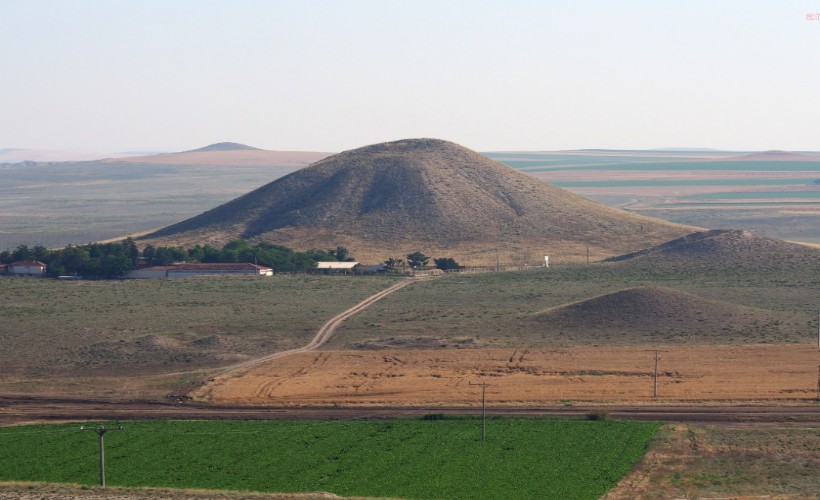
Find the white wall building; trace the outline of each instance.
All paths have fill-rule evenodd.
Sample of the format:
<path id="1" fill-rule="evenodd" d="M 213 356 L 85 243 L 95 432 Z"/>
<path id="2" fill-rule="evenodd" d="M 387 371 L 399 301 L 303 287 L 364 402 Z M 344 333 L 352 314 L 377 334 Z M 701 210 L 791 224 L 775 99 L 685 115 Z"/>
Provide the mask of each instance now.
<path id="1" fill-rule="evenodd" d="M 6 265 L 6 274 L 20 276 L 29 276 L 44 277 L 46 274 L 46 264 L 38 261 L 18 261 Z"/>
<path id="2" fill-rule="evenodd" d="M 126 276 L 127 278 L 144 279 L 169 277 L 167 278 L 174 278 L 196 276 L 252 275 L 263 276 L 272 276 L 274 272 L 272 268 L 249 263 L 185 263 L 168 266 L 157 266 L 134 270 L 130 271 Z"/>

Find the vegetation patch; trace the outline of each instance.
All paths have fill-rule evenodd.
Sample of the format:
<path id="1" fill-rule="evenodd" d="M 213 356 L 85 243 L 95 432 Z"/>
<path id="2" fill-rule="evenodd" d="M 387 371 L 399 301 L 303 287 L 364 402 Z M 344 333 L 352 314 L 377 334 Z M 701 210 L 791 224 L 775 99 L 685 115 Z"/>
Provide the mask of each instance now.
<path id="1" fill-rule="evenodd" d="M 342 495 L 414 498 L 597 498 L 615 485 L 639 460 L 660 424 L 643 422 L 496 418 L 488 420 L 486 443 L 480 441 L 481 419 L 427 419 L 416 420 L 348 421 L 183 422 L 179 421 L 127 422 L 122 431 L 106 433 L 106 484 L 114 486 L 143 486 L 289 492 L 327 491 Z M 77 424 L 0 428 L 0 480 L 96 484 L 98 480 L 98 445 L 96 433 L 81 432 Z"/>

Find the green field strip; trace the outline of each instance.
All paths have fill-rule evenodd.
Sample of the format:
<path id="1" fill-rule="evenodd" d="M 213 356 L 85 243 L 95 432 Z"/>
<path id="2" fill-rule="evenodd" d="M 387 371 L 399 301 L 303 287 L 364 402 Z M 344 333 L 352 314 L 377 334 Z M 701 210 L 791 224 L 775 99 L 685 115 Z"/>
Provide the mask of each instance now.
<path id="1" fill-rule="evenodd" d="M 561 187 L 571 187 L 580 188 L 585 187 L 594 188 L 599 187 L 603 188 L 614 187 L 672 187 L 695 186 L 747 186 L 794 185 L 814 185 L 815 181 L 811 179 L 765 178 L 750 178 L 746 179 L 664 179 L 630 180 L 584 181 L 553 181 L 549 183 Z"/>
<path id="2" fill-rule="evenodd" d="M 610 171 L 614 170 L 635 171 L 744 171 L 767 172 L 820 172 L 820 162 L 783 161 L 779 162 L 757 161 L 720 161 L 716 162 L 690 161 L 665 162 L 661 163 L 653 162 L 627 162 L 595 164 L 591 161 L 584 161 L 585 165 L 569 164 L 561 166 L 549 166 L 537 161 L 520 162 L 513 160 L 502 160 L 501 162 L 513 168 L 531 173 L 558 171 L 593 170 Z"/>
<path id="3" fill-rule="evenodd" d="M 820 205 L 820 202 L 808 201 L 792 201 L 770 202 L 757 202 L 751 201 L 742 203 L 738 202 L 719 202 L 721 201 L 707 202 L 706 201 L 699 203 L 664 203 L 651 206 L 654 208 L 702 208 L 706 207 L 713 208 L 750 208 L 792 206 L 796 207 L 803 206 L 811 206 Z"/>
<path id="4" fill-rule="evenodd" d="M 751 200 L 776 199 L 820 199 L 820 189 L 812 191 L 778 191 L 734 192 L 703 193 L 681 196 L 680 199 L 693 200 L 721 200 L 725 199 L 734 200 L 738 199 Z"/>
<path id="5" fill-rule="evenodd" d="M 439 420 L 317 421 L 194 421 L 136 421 L 123 423 L 124 430 L 106 433 L 106 484 L 112 486 L 145 486 L 279 492 L 325 491 L 343 495 L 413 498 L 484 499 L 545 498 L 596 499 L 616 484 L 636 464 L 660 426 L 656 423 L 616 421 L 493 418 L 488 421 L 486 443 L 480 442 L 480 418 L 461 418 Z M 97 484 L 98 441 L 96 433 L 79 431 L 79 424 L 29 426 L 0 429 L 0 480 Z"/>

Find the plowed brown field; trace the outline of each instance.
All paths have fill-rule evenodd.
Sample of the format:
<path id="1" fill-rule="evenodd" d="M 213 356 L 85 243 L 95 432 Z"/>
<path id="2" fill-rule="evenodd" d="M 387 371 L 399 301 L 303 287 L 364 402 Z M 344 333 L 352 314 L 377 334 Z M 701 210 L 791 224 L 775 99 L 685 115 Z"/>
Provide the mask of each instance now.
<path id="1" fill-rule="evenodd" d="M 481 391 L 470 383 L 488 382 L 487 401 L 496 404 L 521 404 L 566 401 L 653 402 L 654 353 L 644 348 L 613 348 L 585 347 L 555 350 L 545 349 L 485 349 L 337 351 L 318 351 L 298 353 L 277 359 L 231 377 L 221 377 L 194 392 L 194 398 L 225 404 L 371 404 L 388 405 L 447 404 L 474 404 Z M 658 400 L 681 401 L 733 401 L 812 399 L 816 396 L 820 355 L 816 347 L 807 345 L 754 345 L 750 346 L 690 346 L 661 348 L 658 370 Z"/>

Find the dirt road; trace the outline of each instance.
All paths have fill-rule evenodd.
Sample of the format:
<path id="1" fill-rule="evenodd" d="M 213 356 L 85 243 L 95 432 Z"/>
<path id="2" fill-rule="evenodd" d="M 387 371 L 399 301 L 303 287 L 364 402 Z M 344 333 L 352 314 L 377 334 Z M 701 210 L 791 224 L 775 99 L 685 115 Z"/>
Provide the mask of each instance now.
<path id="1" fill-rule="evenodd" d="M 190 396 L 196 399 L 208 398 L 215 388 L 223 384 L 227 380 L 238 376 L 246 371 L 275 359 L 299 353 L 309 352 L 318 348 L 328 341 L 339 327 L 346 319 L 363 310 L 376 302 L 398 290 L 416 281 L 416 278 L 407 278 L 371 296 L 347 310 L 335 316 L 321 327 L 309 343 L 304 346 L 284 351 L 277 352 L 223 368 L 219 374 L 195 390 L 191 391 Z"/>
<path id="2" fill-rule="evenodd" d="M 358 406 L 324 407 L 238 406 L 201 404 L 192 402 L 113 402 L 69 399 L 13 398 L 0 397 L 0 425 L 13 425 L 30 422 L 78 421 L 99 420 L 196 419 L 231 420 L 317 419 L 328 420 L 410 417 L 418 417 L 428 414 L 455 414 L 480 415 L 480 405 L 464 406 L 427 406 L 366 407 Z M 550 406 L 528 407 L 488 406 L 488 414 L 527 417 L 539 416 L 584 417 L 598 411 L 604 411 L 611 418 L 675 422 L 720 423 L 728 424 L 777 422 L 781 424 L 806 425 L 820 425 L 820 405 L 771 405 L 755 406 L 748 405 L 692 406 Z"/>

